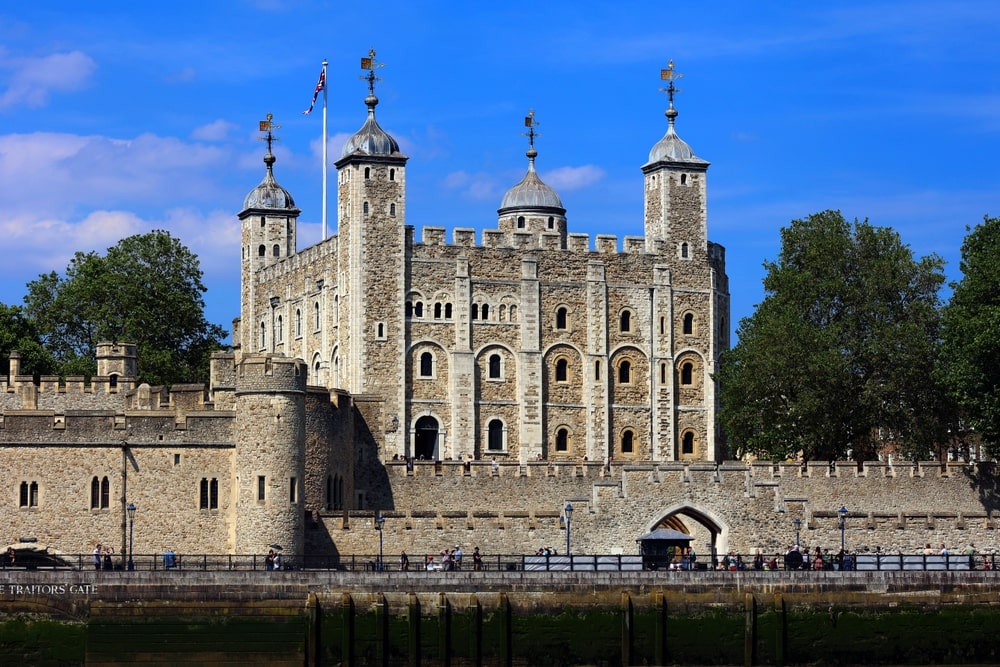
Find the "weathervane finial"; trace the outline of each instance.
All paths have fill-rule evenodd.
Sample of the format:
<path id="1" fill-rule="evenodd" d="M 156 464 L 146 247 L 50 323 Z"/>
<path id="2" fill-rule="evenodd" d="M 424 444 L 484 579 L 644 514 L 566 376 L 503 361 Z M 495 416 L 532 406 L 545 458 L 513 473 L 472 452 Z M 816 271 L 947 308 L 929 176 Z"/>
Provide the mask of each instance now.
<path id="1" fill-rule="evenodd" d="M 529 138 L 529 150 L 534 151 L 534 138 L 542 136 L 534 130 L 540 124 L 534 119 L 535 113 L 533 109 L 530 109 L 524 120 L 524 126 L 529 130 L 526 132 L 522 132 L 520 136 L 525 136 Z"/>
<path id="2" fill-rule="evenodd" d="M 278 137 L 274 136 L 273 131 L 283 127 L 273 122 L 273 114 L 268 113 L 265 120 L 259 121 L 259 131 L 266 134 L 257 138 L 258 140 L 267 142 L 267 153 L 271 155 L 273 143 L 279 141 Z"/>
<path id="3" fill-rule="evenodd" d="M 369 85 L 369 95 L 374 97 L 374 86 L 376 81 L 381 81 L 380 77 L 375 76 L 374 69 L 384 67 L 384 63 L 375 61 L 376 52 L 373 47 L 369 52 L 368 57 L 361 57 L 361 69 L 367 70 L 367 74 L 360 75 L 361 80 L 367 80 Z"/>
<path id="4" fill-rule="evenodd" d="M 678 114 L 674 106 L 674 95 L 684 92 L 675 86 L 675 81 L 683 78 L 683 74 L 675 71 L 673 59 L 669 60 L 667 68 L 661 70 L 661 80 L 669 82 L 667 86 L 658 90 L 667 93 L 669 104 L 669 109 L 665 112 L 671 125 Z"/>

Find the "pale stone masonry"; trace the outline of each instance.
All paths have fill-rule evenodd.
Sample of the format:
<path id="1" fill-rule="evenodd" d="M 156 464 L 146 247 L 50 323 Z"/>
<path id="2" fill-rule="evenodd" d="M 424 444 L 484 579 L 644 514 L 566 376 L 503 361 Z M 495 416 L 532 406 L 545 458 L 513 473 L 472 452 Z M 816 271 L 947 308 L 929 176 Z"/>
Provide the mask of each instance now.
<path id="1" fill-rule="evenodd" d="M 139 553 L 261 553 L 278 543 L 291 555 L 372 554 L 378 544 L 373 519 L 382 513 L 386 549 L 421 555 L 459 544 L 493 553 L 532 553 L 541 545 L 565 548 L 565 504 L 575 507 L 570 526 L 574 552 L 636 553 L 636 538 L 659 526 L 691 533 L 697 550 L 775 551 L 787 546 L 797 516 L 808 545 L 838 546 L 838 507 L 847 504 L 849 544 L 918 549 L 925 541 L 992 545 L 997 500 L 986 490 L 991 471 L 913 465 L 849 467 L 745 465 L 729 461 L 718 427 L 715 369 L 729 342 L 729 298 L 724 249 L 707 239 L 707 165 L 676 135 L 672 102 L 666 131 L 643 164 L 643 237 L 572 234 L 570 215 L 535 170 L 534 133 L 530 133 L 527 173 L 501 200 L 495 230 L 452 229 L 425 226 L 419 236 L 406 220 L 406 156 L 375 120 L 376 97 L 367 96 L 368 118 L 336 161 L 338 234 L 300 251 L 297 246 L 298 207 L 274 176 L 275 157 L 267 151 L 264 180 L 247 195 L 241 213 L 242 308 L 233 328 L 234 351 L 213 356 L 209 386 L 138 386 L 135 345 L 103 343 L 98 347 L 98 375 L 91 379 L 23 376 L 15 352 L 8 377 L 0 379 L 0 469 L 3 473 L 0 542 L 31 536 L 61 552 L 88 553 L 96 542 L 126 548 L 125 505 L 135 503 L 134 548 Z"/>

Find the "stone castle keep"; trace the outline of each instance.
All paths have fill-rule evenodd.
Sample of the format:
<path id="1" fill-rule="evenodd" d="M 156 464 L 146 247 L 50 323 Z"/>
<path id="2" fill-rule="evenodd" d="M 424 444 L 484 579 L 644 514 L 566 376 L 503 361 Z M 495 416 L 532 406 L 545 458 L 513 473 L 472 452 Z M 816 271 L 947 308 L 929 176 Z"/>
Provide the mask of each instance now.
<path id="1" fill-rule="evenodd" d="M 537 175 L 533 116 L 528 116 L 527 172 L 500 201 L 496 229 L 476 230 L 423 227 L 419 238 L 406 222 L 406 157 L 375 119 L 374 76 L 368 76 L 367 118 L 337 159 L 337 234 L 299 252 L 295 233 L 300 210 L 275 177 L 269 128 L 264 180 L 247 195 L 241 211 L 242 304 L 233 328 L 233 352 L 213 355 L 209 386 L 179 385 L 167 390 L 137 384 L 135 345 L 108 342 L 98 346 L 98 375 L 92 379 L 23 376 L 13 353 L 9 378 L 0 379 L 0 454 L 7 488 L 0 540 L 33 537 L 61 553 L 88 553 L 96 543 L 124 546 L 126 503 L 136 504 L 135 553 L 258 553 L 279 542 L 288 554 L 345 555 L 376 553 L 375 514 L 385 517 L 383 536 L 387 552 L 433 553 L 456 544 L 490 553 L 525 553 L 567 542 L 563 507 L 571 502 L 574 553 L 637 553 L 636 537 L 661 526 L 693 534 L 697 551 L 778 551 L 794 540 L 793 518 L 800 518 L 803 544 L 839 548 L 839 506 L 850 508 L 845 528 L 849 546 L 917 551 L 926 542 L 993 546 L 997 502 L 988 470 L 940 464 L 747 464 L 729 461 L 717 421 L 715 366 L 729 343 L 729 299 L 724 248 L 707 240 L 707 166 L 676 133 L 671 65 L 666 134 L 653 144 L 643 169 L 643 237 L 573 234 L 560 196 Z"/>

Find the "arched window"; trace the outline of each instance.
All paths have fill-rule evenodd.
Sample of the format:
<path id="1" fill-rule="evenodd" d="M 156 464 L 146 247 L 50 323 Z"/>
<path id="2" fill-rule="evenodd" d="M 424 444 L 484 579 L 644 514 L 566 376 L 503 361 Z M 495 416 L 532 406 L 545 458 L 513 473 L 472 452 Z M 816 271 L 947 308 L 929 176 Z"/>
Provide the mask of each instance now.
<path id="1" fill-rule="evenodd" d="M 279 315 L 277 318 L 277 342 L 283 342 L 283 318 Z"/>
<path id="2" fill-rule="evenodd" d="M 389 179 L 390 181 L 394 181 L 395 173 L 395 169 L 393 168 L 389 170 Z"/>
<path id="3" fill-rule="evenodd" d="M 680 184 L 682 185 L 686 185 L 687 183 L 687 175 L 685 174 L 681 174 L 680 180 Z"/>
<path id="4" fill-rule="evenodd" d="M 497 379 L 501 378 L 501 356 L 498 354 L 494 354 L 489 357 L 488 368 L 488 377 L 492 379 Z"/>
<path id="5" fill-rule="evenodd" d="M 634 433 L 630 430 L 626 430 L 621 434 L 620 450 L 623 454 L 628 453 L 632 453 L 634 449 Z"/>
<path id="6" fill-rule="evenodd" d="M 423 306 L 422 302 L 417 301 L 414 305 L 414 316 L 418 318 L 423 317 Z"/>
<path id="7" fill-rule="evenodd" d="M 441 319 L 442 313 L 442 303 L 434 303 L 434 319 Z"/>
<path id="8" fill-rule="evenodd" d="M 620 319 L 620 332 L 627 332 L 631 331 L 631 311 L 626 310 L 621 312 Z"/>
<path id="9" fill-rule="evenodd" d="M 517 321 L 517 305 L 511 305 L 509 311 L 509 319 L 512 323 Z"/>
<path id="10" fill-rule="evenodd" d="M 314 303 L 314 320 L 315 330 L 319 331 L 321 327 L 320 309 L 320 305 L 318 301 Z"/>
<path id="11" fill-rule="evenodd" d="M 91 509 L 100 509 L 100 481 L 97 476 L 94 476 L 92 480 L 91 489 Z"/>
<path id="12" fill-rule="evenodd" d="M 445 304 L 444 315 L 445 319 L 451 319 L 452 317 L 452 305 L 451 303 L 447 303 Z"/>
<path id="13" fill-rule="evenodd" d="M 385 324 L 381 322 L 377 324 L 377 337 L 381 339 L 385 337 L 384 325 Z"/>
<path id="14" fill-rule="evenodd" d="M 471 309 L 471 320 L 475 320 L 479 319 L 479 308 L 478 304 L 473 303 Z"/>
<path id="15" fill-rule="evenodd" d="M 396 205 L 395 203 L 391 203 L 389 213 L 391 217 L 395 217 L 396 215 Z"/>
<path id="16" fill-rule="evenodd" d="M 369 167 L 365 167 L 364 172 L 364 179 L 366 179 L 366 180 L 370 178 L 370 169 Z"/>
<path id="17" fill-rule="evenodd" d="M 524 216 L 518 216 L 517 219 L 517 228 L 521 229 L 525 228 L 525 220 Z"/>
<path id="18" fill-rule="evenodd" d="M 554 229 L 554 217 L 550 216 L 548 218 L 548 229 Z"/>
<path id="19" fill-rule="evenodd" d="M 667 363 L 660 363 L 660 384 L 666 384 L 667 380 Z"/>
<path id="20" fill-rule="evenodd" d="M 687 335 L 692 335 L 694 332 L 694 315 L 691 313 L 686 313 L 683 318 L 683 333 Z"/>
<path id="21" fill-rule="evenodd" d="M 420 357 L 420 377 L 433 377 L 433 355 L 429 352 L 423 352 Z"/>
<path id="22" fill-rule="evenodd" d="M 492 419 L 488 425 L 488 450 L 497 451 L 503 450 L 504 446 L 504 442 L 503 423 L 498 419 Z"/>
<path id="23" fill-rule="evenodd" d="M 631 365 L 629 361 L 625 360 L 620 363 L 618 371 L 619 379 L 619 384 L 629 384 L 631 381 Z"/>
<path id="24" fill-rule="evenodd" d="M 300 309 L 296 309 L 295 316 L 295 334 L 297 337 L 302 335 L 302 318 Z"/>
<path id="25" fill-rule="evenodd" d="M 557 308 L 556 317 L 556 329 L 563 330 L 567 329 L 567 308 L 563 307 Z"/>
<path id="26" fill-rule="evenodd" d="M 272 253 L 273 257 L 279 257 L 280 255 L 280 247 L 278 244 L 274 244 L 272 249 Z"/>
<path id="27" fill-rule="evenodd" d="M 502 304 L 498 307 L 498 321 L 506 321 L 506 315 L 507 309 L 506 305 Z"/>
<path id="28" fill-rule="evenodd" d="M 567 428 L 561 428 L 557 430 L 556 437 L 556 452 L 564 452 L 568 451 L 569 434 Z"/>
<path id="29" fill-rule="evenodd" d="M 265 257 L 266 255 L 266 249 L 265 245 L 260 245 L 258 249 L 258 256 L 261 257 Z"/>
<path id="30" fill-rule="evenodd" d="M 680 254 L 681 258 L 688 258 L 689 256 L 688 244 L 685 242 L 680 245 Z"/>
<path id="31" fill-rule="evenodd" d="M 369 204 L 366 200 L 363 203 L 363 215 L 367 216 L 369 213 Z"/>
<path id="32" fill-rule="evenodd" d="M 564 382 L 568 381 L 568 360 L 561 358 L 556 361 L 555 372 L 555 378 L 557 382 Z"/>
<path id="33" fill-rule="evenodd" d="M 688 362 L 681 365 L 681 385 L 691 385 L 692 383 L 693 363 Z"/>
<path id="34" fill-rule="evenodd" d="M 260 329 L 260 348 L 265 350 L 266 346 L 266 327 L 264 323 L 265 322 L 261 322 Z"/>
<path id="35" fill-rule="evenodd" d="M 484 320 L 488 320 L 489 318 L 489 305 L 487 304 L 483 304 L 482 307 L 481 312 L 483 321 Z"/>
<path id="36" fill-rule="evenodd" d="M 682 439 L 682 454 L 694 454 L 694 433 L 689 431 L 683 434 Z"/>

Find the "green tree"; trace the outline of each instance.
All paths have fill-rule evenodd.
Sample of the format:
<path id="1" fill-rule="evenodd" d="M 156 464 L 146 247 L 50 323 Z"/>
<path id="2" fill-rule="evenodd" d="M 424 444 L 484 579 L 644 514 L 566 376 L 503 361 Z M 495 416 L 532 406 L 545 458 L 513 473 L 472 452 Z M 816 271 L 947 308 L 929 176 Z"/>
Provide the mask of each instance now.
<path id="1" fill-rule="evenodd" d="M 54 373 L 55 363 L 52 357 L 41 344 L 34 324 L 18 306 L 10 306 L 0 303 L 0 375 L 8 376 L 10 368 L 9 363 L 10 351 L 17 350 L 21 354 L 20 375 L 40 375 Z"/>
<path id="2" fill-rule="evenodd" d="M 961 279 L 951 284 L 953 294 L 943 310 L 940 377 L 961 409 L 965 425 L 976 429 L 988 457 L 995 458 L 1000 452 L 1000 218 L 985 216 L 983 222 L 968 232 L 961 249 Z"/>
<path id="3" fill-rule="evenodd" d="M 156 386 L 207 380 L 210 353 L 222 347 L 226 330 L 205 320 L 202 275 L 197 257 L 166 231 L 155 231 L 125 238 L 102 255 L 77 252 L 67 268 L 65 278 L 51 272 L 28 284 L 25 311 L 37 328 L 42 342 L 58 363 L 63 375 L 92 375 L 96 370 L 96 344 L 102 340 L 136 342 L 139 359 L 139 380 Z"/>
<path id="4" fill-rule="evenodd" d="M 942 260 L 935 255 L 917 260 L 895 231 L 861 222 L 848 223 L 838 211 L 826 211 L 795 221 L 781 231 L 782 245 L 777 262 L 766 262 L 765 297 L 752 316 L 740 321 L 737 345 L 722 357 L 720 368 L 720 419 L 736 455 L 751 454 L 775 460 L 802 455 L 806 460 L 867 459 L 889 441 L 910 456 L 924 456 L 936 442 L 941 409 L 941 392 L 930 380 L 934 363 L 939 325 L 938 292 L 943 282 Z"/>

